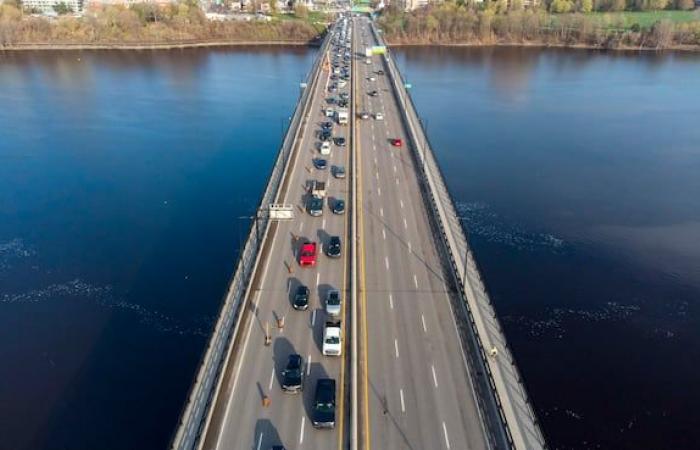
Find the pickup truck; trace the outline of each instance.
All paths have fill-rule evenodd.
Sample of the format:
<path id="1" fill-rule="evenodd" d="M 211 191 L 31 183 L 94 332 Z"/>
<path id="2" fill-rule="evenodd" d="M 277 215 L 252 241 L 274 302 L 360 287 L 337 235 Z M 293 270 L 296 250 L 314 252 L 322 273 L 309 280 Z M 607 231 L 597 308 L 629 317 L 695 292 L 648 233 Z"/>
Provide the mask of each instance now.
<path id="1" fill-rule="evenodd" d="M 321 197 L 321 198 L 325 197 L 326 193 L 326 183 L 322 181 L 312 180 L 309 187 L 309 193 L 313 196 Z"/>
<path id="2" fill-rule="evenodd" d="M 305 267 L 312 267 L 316 265 L 317 246 L 316 242 L 306 242 L 301 245 L 299 256 L 299 262 L 300 266 Z"/>
<path id="3" fill-rule="evenodd" d="M 335 321 L 327 321 L 325 324 L 323 340 L 322 352 L 324 356 L 341 356 L 342 351 L 341 320 Z"/>

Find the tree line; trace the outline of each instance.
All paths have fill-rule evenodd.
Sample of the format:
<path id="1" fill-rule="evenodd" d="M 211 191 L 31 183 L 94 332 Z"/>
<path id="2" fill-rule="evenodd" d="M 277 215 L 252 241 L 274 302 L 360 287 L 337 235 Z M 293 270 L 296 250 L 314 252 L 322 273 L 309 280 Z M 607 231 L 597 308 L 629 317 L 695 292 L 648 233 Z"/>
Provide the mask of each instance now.
<path id="1" fill-rule="evenodd" d="M 150 3 L 137 3 L 129 5 L 111 5 L 79 17 L 67 16 L 48 18 L 29 14 L 12 0 L 6 0 L 0 7 L 0 47 L 25 44 L 150 44 L 163 44 L 190 41 L 292 41 L 309 42 L 318 37 L 319 31 L 306 20 L 243 21 L 209 21 L 194 0 L 183 0 L 165 5 Z"/>
<path id="2" fill-rule="evenodd" d="M 548 45 L 583 46 L 598 48 L 651 48 L 660 49 L 678 47 L 700 49 L 700 20 L 680 23 L 676 23 L 661 19 L 648 28 L 637 25 L 627 26 L 621 17 L 599 16 L 581 13 L 553 14 L 547 9 L 556 9 L 555 2 L 568 0 L 554 0 L 537 8 L 524 8 L 515 0 L 486 1 L 480 5 L 448 0 L 442 3 L 434 4 L 409 12 L 405 12 L 392 5 L 384 9 L 378 22 L 390 44 L 535 44 Z M 590 0 L 576 0 L 577 6 Z M 643 0 L 648 1 L 665 1 L 661 0 Z"/>

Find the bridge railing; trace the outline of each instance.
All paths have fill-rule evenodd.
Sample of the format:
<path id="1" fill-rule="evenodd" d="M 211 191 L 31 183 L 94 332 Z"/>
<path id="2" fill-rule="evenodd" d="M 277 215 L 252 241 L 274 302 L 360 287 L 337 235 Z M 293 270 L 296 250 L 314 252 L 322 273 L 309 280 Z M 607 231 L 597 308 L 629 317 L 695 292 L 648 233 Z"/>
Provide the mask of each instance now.
<path id="1" fill-rule="evenodd" d="M 546 444 L 536 416 L 530 402 L 515 361 L 509 348 L 474 257 L 470 249 L 465 232 L 454 207 L 454 203 L 445 184 L 443 176 L 412 99 L 406 88 L 406 83 L 388 51 L 384 57 L 394 91 L 398 99 L 403 121 L 409 131 L 410 147 L 418 164 L 418 170 L 427 191 L 431 211 L 436 223 L 449 260 L 462 302 L 466 309 L 470 330 L 486 376 L 491 399 L 482 399 L 482 406 L 493 410 L 484 412 L 490 417 L 497 417 L 498 423 L 490 425 L 498 447 L 517 449 L 545 449 Z M 384 45 L 383 38 L 372 22 L 371 27 L 374 35 L 380 45 Z M 481 381 L 476 377 L 477 384 Z"/>
<path id="2" fill-rule="evenodd" d="M 260 214 L 268 205 L 278 202 L 279 192 L 293 154 L 293 149 L 303 127 L 303 122 L 309 111 L 322 67 L 322 63 L 330 43 L 329 32 L 321 46 L 314 63 L 306 78 L 306 85 L 298 101 L 286 131 L 285 136 L 268 179 L 268 183 L 261 197 L 254 217 L 251 221 L 247 239 L 240 253 L 233 276 L 223 300 L 218 317 L 192 385 L 191 389 L 180 416 L 179 422 L 170 446 L 174 450 L 192 450 L 200 447 L 200 439 L 211 414 L 211 408 L 214 404 L 219 391 L 223 371 L 226 365 L 228 352 L 233 339 L 237 334 L 244 300 L 271 223 L 267 214 Z"/>

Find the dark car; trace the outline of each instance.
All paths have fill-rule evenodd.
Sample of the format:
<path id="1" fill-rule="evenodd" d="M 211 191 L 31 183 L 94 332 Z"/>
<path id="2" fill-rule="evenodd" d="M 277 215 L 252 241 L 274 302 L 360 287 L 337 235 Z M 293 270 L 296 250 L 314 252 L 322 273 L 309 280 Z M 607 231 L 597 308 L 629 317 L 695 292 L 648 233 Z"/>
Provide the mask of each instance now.
<path id="1" fill-rule="evenodd" d="M 298 354 L 291 354 L 288 358 L 288 362 L 286 367 L 282 373 L 282 390 L 289 393 L 297 393 L 303 391 L 304 374 L 302 357 Z"/>
<path id="2" fill-rule="evenodd" d="M 337 103 L 339 107 L 344 108 L 346 108 L 348 105 L 348 100 L 344 99 L 340 99 Z"/>
<path id="3" fill-rule="evenodd" d="M 343 137 L 336 137 L 334 140 L 335 144 L 338 146 L 342 147 L 346 145 L 346 139 Z"/>
<path id="4" fill-rule="evenodd" d="M 332 212 L 335 214 L 344 214 L 345 212 L 345 204 L 344 200 L 340 199 L 338 199 L 333 202 L 332 208 Z"/>
<path id="5" fill-rule="evenodd" d="M 327 257 L 336 258 L 340 257 L 342 252 L 341 247 L 341 240 L 339 236 L 331 236 L 325 248 Z"/>
<path id="6" fill-rule="evenodd" d="M 307 212 L 312 216 L 316 217 L 322 215 L 323 211 L 323 198 L 314 195 L 309 198 L 307 204 Z"/>
<path id="7" fill-rule="evenodd" d="M 369 96 L 373 96 L 373 97 L 378 95 L 378 91 L 374 90 L 370 91 L 368 93 Z"/>
<path id="8" fill-rule="evenodd" d="M 319 134 L 319 139 L 324 142 L 329 141 L 331 140 L 332 136 L 331 131 L 326 129 L 323 129 Z"/>
<path id="9" fill-rule="evenodd" d="M 322 378 L 317 380 L 312 417 L 312 423 L 315 428 L 335 428 L 335 403 L 336 383 L 334 379 Z"/>
<path id="10" fill-rule="evenodd" d="M 380 71 L 379 69 L 376 73 L 379 75 L 384 75 L 384 71 L 380 69 Z"/>
<path id="11" fill-rule="evenodd" d="M 327 167 L 327 162 L 325 159 L 319 158 L 314 158 L 313 160 L 313 164 L 316 169 L 321 170 L 325 170 Z"/>
<path id="12" fill-rule="evenodd" d="M 334 165 L 331 170 L 334 177 L 338 179 L 344 179 L 346 175 L 346 172 L 344 166 Z"/>
<path id="13" fill-rule="evenodd" d="M 324 130 L 331 130 L 333 126 L 333 123 L 330 121 L 326 121 L 321 124 L 321 129 Z"/>
<path id="14" fill-rule="evenodd" d="M 297 289 L 293 301 L 293 305 L 294 309 L 299 310 L 307 310 L 309 303 L 309 291 L 308 287 L 304 285 L 300 285 Z"/>
<path id="15" fill-rule="evenodd" d="M 330 105 L 334 104 L 336 103 L 336 99 L 334 97 L 330 97 L 326 99 L 326 103 Z"/>
<path id="16" fill-rule="evenodd" d="M 350 99 L 349 98 L 349 94 L 345 92 L 344 92 L 340 94 L 340 98 L 346 100 Z"/>

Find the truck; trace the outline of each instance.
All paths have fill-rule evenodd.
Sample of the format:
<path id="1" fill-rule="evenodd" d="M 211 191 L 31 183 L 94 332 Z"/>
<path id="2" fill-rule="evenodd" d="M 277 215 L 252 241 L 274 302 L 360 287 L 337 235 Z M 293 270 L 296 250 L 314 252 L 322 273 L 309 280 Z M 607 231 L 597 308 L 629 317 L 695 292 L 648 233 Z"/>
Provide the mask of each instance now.
<path id="1" fill-rule="evenodd" d="M 339 320 L 330 320 L 325 322 L 322 351 L 324 356 L 341 356 L 342 352 L 341 322 L 340 320 Z"/>
<path id="2" fill-rule="evenodd" d="M 348 122 L 349 117 L 347 109 L 340 109 L 336 111 L 336 119 L 338 124 L 341 125 L 346 125 Z"/>
<path id="3" fill-rule="evenodd" d="M 325 197 L 326 193 L 326 183 L 323 181 L 311 180 L 309 187 L 309 192 L 312 196 L 316 196 L 321 198 Z"/>

